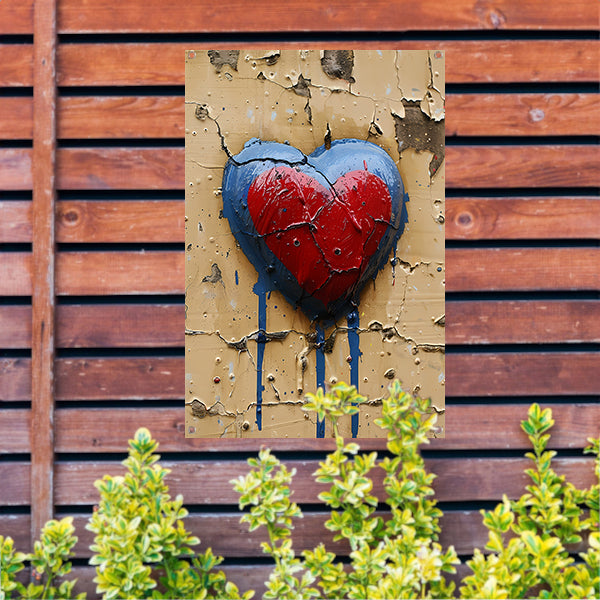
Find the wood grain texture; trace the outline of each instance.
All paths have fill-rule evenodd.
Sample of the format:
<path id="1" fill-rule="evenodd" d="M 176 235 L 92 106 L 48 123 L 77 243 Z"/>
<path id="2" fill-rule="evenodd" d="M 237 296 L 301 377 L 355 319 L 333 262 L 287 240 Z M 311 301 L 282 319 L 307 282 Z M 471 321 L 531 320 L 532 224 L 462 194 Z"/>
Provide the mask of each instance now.
<path id="1" fill-rule="evenodd" d="M 600 45 L 597 40 L 523 40 L 501 41 L 439 41 L 432 39 L 423 41 L 359 42 L 327 42 L 329 49 L 341 47 L 391 49 L 401 47 L 406 50 L 436 48 L 446 52 L 446 83 L 558 82 L 562 81 L 583 82 L 597 82 Z M 61 86 L 121 86 L 152 85 L 184 85 L 184 51 L 192 46 L 198 50 L 212 48 L 215 44 L 199 43 L 130 43 L 64 44 L 58 48 L 58 81 Z M 266 42 L 246 43 L 231 43 L 226 44 L 228 48 L 264 47 Z M 323 48 L 323 42 L 312 42 L 301 45 L 307 48 Z M 276 43 L 279 48 L 298 47 L 298 43 Z"/>
<path id="2" fill-rule="evenodd" d="M 0 140 L 27 140 L 32 139 L 33 133 L 33 103 L 31 99 L 26 97 L 0 97 Z"/>
<path id="3" fill-rule="evenodd" d="M 0 3 L 0 34 L 28 34 L 33 33 L 33 0 L 6 0 Z"/>
<path id="4" fill-rule="evenodd" d="M 0 422 L 0 455 L 19 454 L 27 454 L 31 452 L 31 411 L 28 409 L 12 409 L 10 410 L 3 410 Z M 25 530 L 29 538 L 29 529 Z M 2 535 L 8 535 L 4 531 Z M 2 530 L 0 525 L 0 531 Z"/>
<path id="5" fill-rule="evenodd" d="M 31 400 L 31 360 L 28 358 L 0 358 L 0 401 Z"/>
<path id="6" fill-rule="evenodd" d="M 0 220 L 0 243 L 29 243 L 32 239 L 31 201 L 4 201 L 0 200 L 0 214 L 2 217 Z"/>
<path id="7" fill-rule="evenodd" d="M 23 349 L 31 347 L 31 305 L 0 305 L 0 348 L 7 349 Z"/>
<path id="8" fill-rule="evenodd" d="M 529 449 L 530 445 L 519 424 L 527 416 L 527 406 L 510 404 L 483 405 L 453 405 L 446 410 L 446 427 L 445 438 L 433 439 L 423 450 L 460 450 Z M 140 411 L 136 409 L 62 408 L 56 412 L 57 452 L 76 454 L 80 452 L 123 452 L 140 424 Z M 149 406 L 144 411 L 144 424 L 160 444 L 160 452 L 258 452 L 265 442 L 260 439 L 205 439 L 184 437 L 185 427 L 183 411 L 180 407 L 156 408 Z M 587 438 L 596 435 L 600 414 L 600 405 L 592 403 L 550 405 L 555 422 L 549 447 L 556 449 L 583 449 L 587 444 Z M 330 451 L 336 449 L 333 439 L 275 439 L 269 440 L 269 447 L 274 451 Z M 383 450 L 387 447 L 385 439 L 360 439 L 361 449 Z M 502 430 L 502 436 L 497 435 L 498 430 Z"/>
<path id="9" fill-rule="evenodd" d="M 446 99 L 446 136 L 505 136 L 516 135 L 520 136 L 567 135 L 600 135 L 600 107 L 595 94 L 447 94 Z"/>
<path id="10" fill-rule="evenodd" d="M 482 1 L 454 0 L 442 12 L 433 0 L 410 4 L 380 0 L 359 0 L 353 4 L 351 11 L 343 0 L 334 0 L 324 5 L 313 0 L 309 1 L 291 0 L 284 5 L 268 0 L 261 11 L 249 11 L 243 0 L 232 0 L 225 9 L 197 0 L 173 3 L 166 12 L 160 0 L 130 0 L 126 3 L 109 0 L 86 1 L 64 0 L 59 7 L 59 29 L 61 33 L 98 32 L 204 32 L 225 31 L 234 32 L 297 31 L 300 26 L 303 31 L 377 31 L 515 29 L 592 29 L 597 23 L 597 8 L 592 0 L 574 0 L 568 4 L 545 3 L 541 0 L 533 0 L 519 4 L 511 0 Z"/>
<path id="11" fill-rule="evenodd" d="M 184 399 L 184 358 L 165 357 L 161 358 L 153 357 L 149 358 L 138 358 L 58 359 L 56 366 L 56 399 L 73 401 L 85 399 L 106 400 L 130 399 L 137 400 L 168 399 Z"/>
<path id="12" fill-rule="evenodd" d="M 467 197 L 455 198 L 451 197 L 446 199 L 445 230 L 446 240 L 522 239 L 600 239 L 600 198 L 580 197 L 471 198 Z"/>
<path id="13" fill-rule="evenodd" d="M 58 106 L 58 135 L 60 139 L 102 138 L 106 139 L 117 138 L 170 138 L 183 137 L 185 129 L 184 124 L 184 98 L 179 96 L 120 96 L 92 97 L 61 97 Z"/>
<path id="14" fill-rule="evenodd" d="M 531 187 L 600 187 L 600 145 L 573 145 L 534 145 L 520 146 L 516 145 L 488 146 L 446 146 L 446 188 L 508 188 Z"/>
<path id="15" fill-rule="evenodd" d="M 426 468 L 438 475 L 433 484 L 438 501 L 501 500 L 503 492 L 510 498 L 518 498 L 524 491 L 529 479 L 523 471 L 530 466 L 530 460 L 522 458 L 467 458 L 445 459 L 426 459 Z M 171 495 L 183 494 L 187 505 L 205 505 L 216 504 L 237 505 L 238 494 L 234 492 L 230 480 L 246 473 L 248 468 L 245 462 L 222 460 L 180 463 L 164 460 L 162 465 L 172 470 L 165 480 L 169 486 Z M 92 482 L 106 474 L 122 474 L 124 470 L 120 463 L 101 461 L 92 463 L 75 461 L 56 463 L 56 505 L 92 505 L 98 502 L 98 493 Z M 294 500 L 299 503 L 319 503 L 318 496 L 324 485 L 315 483 L 312 475 L 318 466 L 318 460 L 285 460 L 288 469 L 296 468 L 297 474 L 291 487 L 294 494 Z M 563 474 L 578 487 L 588 487 L 594 483 L 593 458 L 557 458 L 552 463 L 558 474 Z M 383 497 L 383 470 L 373 472 L 373 489 L 376 496 Z"/>
<path id="16" fill-rule="evenodd" d="M 4 191 L 8 191 L 13 190 L 17 191 L 26 190 L 31 190 L 33 185 L 32 172 L 32 150 L 28 148 L 4 148 L 0 147 L 0 160 L 1 186 Z"/>
<path id="17" fill-rule="evenodd" d="M 117 189 L 123 190 L 138 189 L 181 189 L 184 185 L 184 148 L 108 148 L 60 148 L 57 155 L 57 188 L 64 190 Z"/>
<path id="18" fill-rule="evenodd" d="M 2 254 L 1 259 L 2 269 L 3 275 L 0 279 L 0 296 L 30 296 L 32 292 L 31 276 L 32 272 L 32 258 L 31 253 L 25 252 L 7 252 Z"/>
<path id="19" fill-rule="evenodd" d="M 0 44 L 0 87 L 31 87 L 33 84 L 33 44 Z M 21 98 L 21 100 L 27 100 L 31 101 L 31 99 Z M 5 3 L 1 3 L 0 6 L 5 6 Z"/>
<path id="20" fill-rule="evenodd" d="M 91 201 L 63 200 L 57 204 L 57 241 L 62 242 L 114 243 L 129 242 L 184 242 L 184 201 L 170 200 Z"/>
<path id="21" fill-rule="evenodd" d="M 583 352 L 571 353 L 566 352 L 521 353 L 512 352 L 502 353 L 481 353 L 475 354 L 451 353 L 446 356 L 446 366 L 447 372 L 446 397 L 492 396 L 499 395 L 528 396 L 600 395 L 600 380 L 595 375 L 600 367 L 600 355 L 596 352 Z"/>
<path id="22" fill-rule="evenodd" d="M 30 479 L 31 473 L 31 466 L 28 461 L 20 461 L 0 462 L 0 479 L 3 483 L 2 496 L 2 506 L 25 506 L 30 505 L 31 499 L 31 483 Z M 28 530 L 27 534 L 31 533 Z"/>
<path id="23" fill-rule="evenodd" d="M 598 291 L 600 287 L 600 274 L 597 267 L 600 262 L 600 247 L 578 247 L 568 248 L 488 248 L 472 249 L 452 248 L 446 249 L 446 291 L 473 291 L 486 290 L 490 291 L 511 290 L 515 291 L 542 290 L 587 290 Z"/>
<path id="24" fill-rule="evenodd" d="M 58 348 L 103 348 L 144 347 L 159 348 L 184 346 L 184 321 L 185 307 L 181 305 L 143 305 L 120 304 L 108 305 L 62 305 L 58 307 L 56 333 Z M 110 327 L 105 326 L 110 323 Z"/>
<path id="25" fill-rule="evenodd" d="M 600 300 L 582 300 L 524 300 L 522 301 L 488 301 L 482 302 L 456 301 L 446 302 L 446 344 L 497 344 L 538 343 L 589 343 L 600 342 Z"/>
<path id="26" fill-rule="evenodd" d="M 175 294 L 184 292 L 184 252 L 162 251 L 116 252 L 61 252 L 57 262 L 57 294 L 62 295 L 164 294 Z"/>

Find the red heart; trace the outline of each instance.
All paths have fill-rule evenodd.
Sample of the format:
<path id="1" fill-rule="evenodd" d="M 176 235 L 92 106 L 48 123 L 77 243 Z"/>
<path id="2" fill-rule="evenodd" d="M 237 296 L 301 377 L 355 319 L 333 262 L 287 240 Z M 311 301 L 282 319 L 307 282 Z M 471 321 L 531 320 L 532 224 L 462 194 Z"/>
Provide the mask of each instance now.
<path id="1" fill-rule="evenodd" d="M 391 212 L 391 198 L 387 187 L 381 178 L 365 170 L 351 171 L 342 176 L 330 187 L 326 188 L 314 178 L 299 170 L 285 166 L 277 166 L 260 174 L 252 183 L 248 191 L 248 208 L 255 227 L 273 253 L 294 276 L 306 293 L 320 300 L 326 305 L 339 298 L 355 285 L 366 268 L 390 222 Z"/>

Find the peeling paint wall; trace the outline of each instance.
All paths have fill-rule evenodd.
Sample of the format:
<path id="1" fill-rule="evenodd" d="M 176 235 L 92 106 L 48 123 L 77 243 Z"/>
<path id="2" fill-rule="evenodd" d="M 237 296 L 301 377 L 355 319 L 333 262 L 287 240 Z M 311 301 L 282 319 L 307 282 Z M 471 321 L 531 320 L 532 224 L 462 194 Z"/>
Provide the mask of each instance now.
<path id="1" fill-rule="evenodd" d="M 191 437 L 316 437 L 316 419 L 302 410 L 304 393 L 316 390 L 317 383 L 350 382 L 358 384 L 359 392 L 369 398 L 353 428 L 350 419 L 341 426 L 345 436 L 380 437 L 382 433 L 373 421 L 380 415 L 380 402 L 391 379 L 398 378 L 406 390 L 431 398 L 438 414 L 439 435 L 444 436 L 444 58 L 441 51 L 321 51 L 315 50 L 215 51 L 186 51 L 186 436 Z M 341 322 L 322 330 L 287 302 L 277 290 L 268 293 L 263 307 L 254 291 L 258 274 L 237 244 L 222 211 L 221 181 L 227 157 L 241 151 L 245 142 L 254 137 L 291 144 L 307 155 L 325 142 L 345 138 L 365 139 L 379 145 L 396 161 L 409 197 L 407 226 L 385 268 L 361 292 L 357 323 Z M 264 334 L 260 332 L 259 318 L 267 320 Z"/>

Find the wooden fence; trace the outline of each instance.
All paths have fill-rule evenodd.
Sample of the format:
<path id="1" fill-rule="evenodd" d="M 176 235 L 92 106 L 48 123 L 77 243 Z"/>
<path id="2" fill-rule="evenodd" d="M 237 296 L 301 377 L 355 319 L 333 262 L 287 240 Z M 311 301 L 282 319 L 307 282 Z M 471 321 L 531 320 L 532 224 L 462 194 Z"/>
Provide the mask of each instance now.
<path id="1" fill-rule="evenodd" d="M 88 565 L 90 535 L 83 526 L 97 499 L 93 481 L 106 472 L 119 473 L 127 439 L 143 424 L 160 442 L 173 493 L 182 493 L 191 512 L 189 527 L 226 560 L 225 569 L 242 588 L 261 587 L 268 566 L 261 559 L 257 535 L 249 535 L 241 525 L 229 479 L 245 470 L 245 459 L 261 446 L 257 440 L 206 441 L 184 439 L 184 245 L 184 50 L 252 46 L 439 48 L 446 52 L 447 114 L 446 126 L 447 354 L 446 439 L 435 440 L 424 453 L 429 467 L 439 475 L 434 487 L 445 511 L 443 541 L 467 556 L 486 543 L 478 508 L 523 491 L 526 439 L 518 426 L 532 400 L 553 408 L 556 423 L 551 446 L 558 450 L 557 468 L 581 486 L 592 483 L 591 462 L 580 454 L 587 436 L 597 435 L 600 421 L 600 249 L 599 148 L 597 3 L 591 0 L 565 2 L 453 0 L 442 6 L 434 2 L 358 2 L 269 1 L 250 8 L 244 0 L 218 5 L 196 0 L 164 3 L 157 0 L 2 0 L 0 12 L 0 534 L 14 536 L 19 550 L 28 550 L 42 523 L 52 515 L 74 515 L 79 539 L 75 564 L 81 587 L 93 593 L 93 570 Z M 295 532 L 296 548 L 310 547 L 323 538 L 324 513 L 310 476 L 331 440 L 273 440 L 269 444 L 298 471 L 295 499 L 307 509 Z M 327 542 L 343 554 L 347 548 Z"/>

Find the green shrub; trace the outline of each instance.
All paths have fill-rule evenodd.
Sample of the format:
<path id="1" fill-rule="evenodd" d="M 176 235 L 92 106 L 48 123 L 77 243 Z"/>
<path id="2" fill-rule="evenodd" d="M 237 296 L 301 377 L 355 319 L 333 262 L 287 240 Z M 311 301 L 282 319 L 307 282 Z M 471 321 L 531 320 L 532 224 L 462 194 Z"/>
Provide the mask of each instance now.
<path id="1" fill-rule="evenodd" d="M 344 443 L 336 425 L 341 416 L 354 414 L 365 399 L 344 383 L 333 387 L 330 393 L 310 394 L 305 409 L 315 411 L 319 419 L 327 418 L 331 422 L 337 446 L 314 474 L 317 481 L 331 486 L 318 496 L 332 511 L 326 526 L 337 540 L 346 538 L 350 547 L 350 564 L 346 567 L 321 544 L 297 557 L 291 544 L 292 519 L 303 516 L 298 506 L 290 500 L 290 486 L 293 476 L 267 449 L 260 452 L 258 459 L 249 459 L 250 473 L 231 482 L 240 495 L 239 508 L 251 507 L 242 519 L 253 530 L 265 525 L 269 539 L 262 547 L 275 561 L 264 598 L 298 599 L 305 598 L 454 598 L 454 583 L 446 580 L 445 573 L 454 573 L 459 561 L 452 546 L 444 551 L 438 543 L 440 510 L 436 506 L 431 485 L 435 476 L 426 472 L 418 446 L 429 443 L 428 434 L 436 422 L 428 401 L 410 396 L 395 381 L 377 424 L 387 431 L 387 447 L 391 455 L 378 463 L 376 453 L 360 454 L 356 442 Z M 551 461 L 556 452 L 546 450 L 553 421 L 551 411 L 533 404 L 521 426 L 532 443 L 534 452 L 526 453 L 535 465 L 526 471 L 532 481 L 523 497 L 513 502 L 506 498 L 492 511 L 481 511 L 490 536 L 485 554 L 477 550 L 467 564 L 473 574 L 466 576 L 459 590 L 461 598 L 598 598 L 600 594 L 600 538 L 598 520 L 598 484 L 587 490 L 579 490 L 552 470 Z M 374 468 L 384 469 L 384 488 L 391 515 L 388 521 L 374 515 L 378 503 L 369 474 Z M 565 546 L 581 542 L 586 531 L 589 550 L 580 554 L 581 562 L 575 563 Z M 600 475 L 597 440 L 591 440 L 592 446 L 585 450 L 596 454 L 596 475 Z"/>
<path id="2" fill-rule="evenodd" d="M 115 598 L 164 598 L 168 599 L 189 598 L 241 598 L 237 587 L 226 579 L 222 571 L 212 571 L 223 559 L 214 555 L 210 549 L 195 558 L 192 546 L 199 544 L 199 539 L 186 531 L 182 521 L 188 514 L 181 495 L 172 500 L 164 480 L 169 471 L 158 464 L 159 456 L 155 454 L 158 445 L 146 428 L 140 428 L 130 442 L 129 456 L 123 463 L 128 469 L 124 476 L 105 476 L 95 484 L 100 493 L 100 503 L 86 527 L 96 534 L 91 550 L 95 552 L 90 561 L 96 568 L 97 591 L 107 600 Z M 250 598 L 253 593 L 245 593 L 242 598 Z"/>
<path id="3" fill-rule="evenodd" d="M 428 401 L 410 396 L 395 381 L 377 422 L 387 433 L 388 456 L 378 462 L 376 453 L 360 453 L 357 442 L 346 443 L 339 434 L 338 419 L 356 413 L 364 400 L 353 387 L 338 383 L 329 393 L 310 394 L 305 408 L 331 421 L 337 447 L 315 471 L 316 481 L 330 486 L 318 496 L 332 510 L 326 526 L 336 540 L 346 540 L 350 548 L 350 564 L 344 564 L 322 544 L 297 556 L 292 546 L 293 519 L 302 517 L 301 509 L 291 500 L 290 484 L 294 475 L 268 450 L 262 450 L 257 458 L 249 458 L 250 472 L 231 482 L 240 495 L 240 508 L 251 507 L 242 518 L 251 531 L 265 526 L 269 537 L 262 550 L 275 561 L 264 598 L 453 598 L 457 589 L 447 575 L 455 573 L 459 561 L 453 547 L 443 550 L 438 542 L 441 516 L 431 485 L 435 475 L 426 472 L 418 447 L 427 443 L 436 419 Z M 531 441 L 533 467 L 525 471 L 532 482 L 518 501 L 505 498 L 493 511 L 481 511 L 490 536 L 484 552 L 476 549 L 458 591 L 460 598 L 600 598 L 599 483 L 581 491 L 551 469 L 555 452 L 547 450 L 553 413 L 533 403 L 521 426 Z M 164 479 L 169 471 L 158 464 L 157 444 L 143 427 L 130 442 L 125 476 L 106 476 L 95 484 L 100 492 L 100 502 L 87 526 L 95 535 L 90 563 L 96 566 L 97 591 L 105 598 L 238 598 L 249 599 L 253 592 L 243 594 L 216 568 L 222 560 L 209 549 L 196 557 L 192 547 L 200 543 L 182 524 L 187 514 L 181 495 L 172 500 Z M 14 551 L 13 539 L 0 536 L 0 599 L 71 599 L 75 581 L 66 580 L 76 539 L 71 517 L 48 522 L 30 555 Z M 383 486 L 390 517 L 385 520 L 375 513 L 379 501 L 373 494 L 371 471 L 381 468 L 384 472 Z M 25 586 L 15 579 L 29 561 L 35 582 Z M 595 454 L 595 475 L 600 480 L 599 440 L 595 439 L 585 451 Z M 588 546 L 576 562 L 567 549 L 585 539 Z"/>

